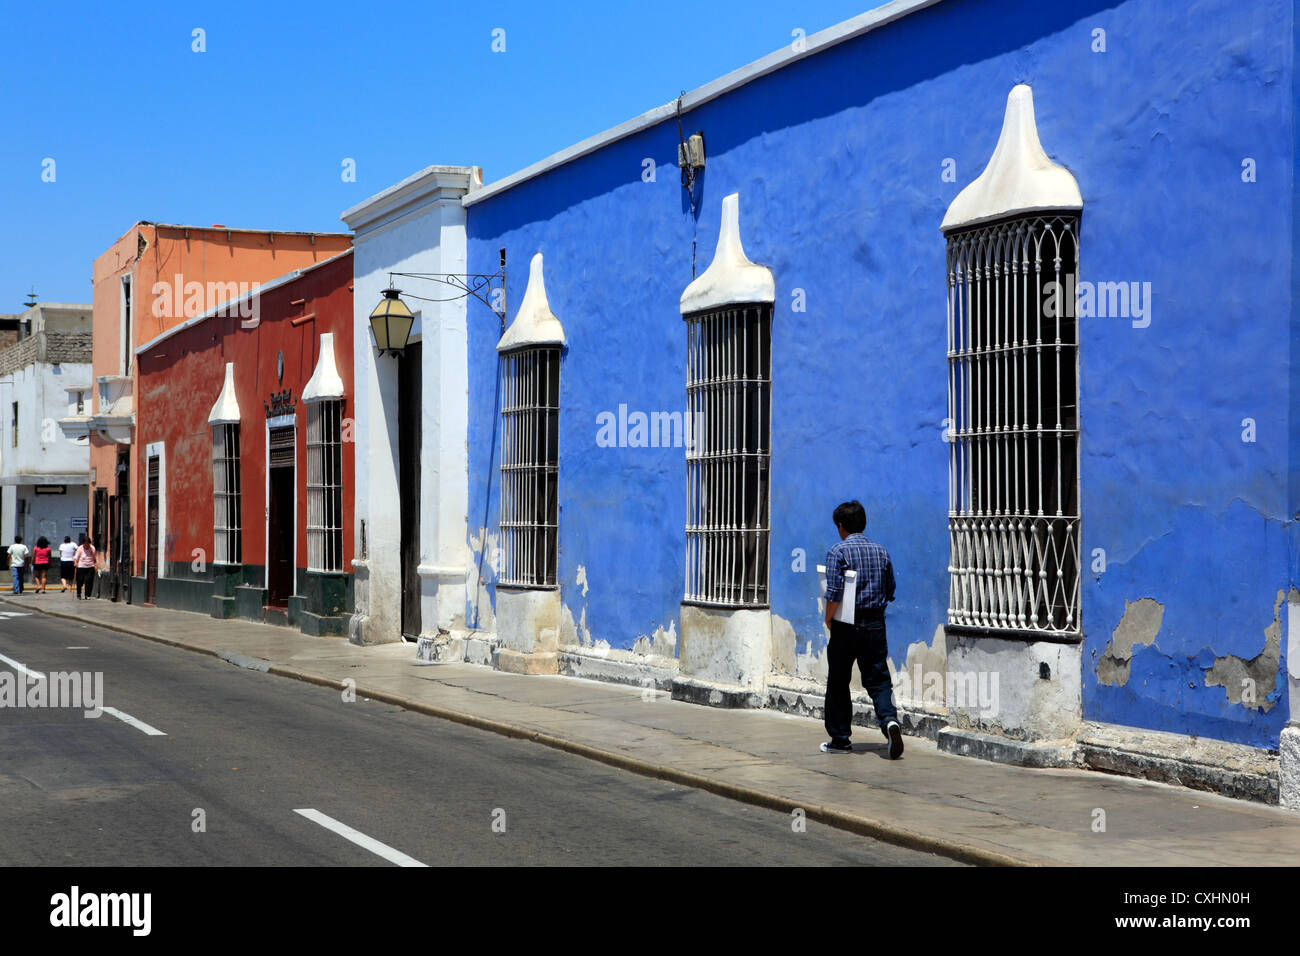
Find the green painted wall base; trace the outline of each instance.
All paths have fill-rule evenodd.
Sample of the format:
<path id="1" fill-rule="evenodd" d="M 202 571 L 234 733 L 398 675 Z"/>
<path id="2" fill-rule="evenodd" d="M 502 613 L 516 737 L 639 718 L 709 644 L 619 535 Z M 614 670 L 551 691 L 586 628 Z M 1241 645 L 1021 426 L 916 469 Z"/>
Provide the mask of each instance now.
<path id="1" fill-rule="evenodd" d="M 307 611 L 303 611 L 298 622 L 299 629 L 305 634 L 313 636 L 344 636 L 346 632 L 346 626 L 348 618 L 344 616 L 320 615 Z"/>
<path id="2" fill-rule="evenodd" d="M 343 636 L 352 606 L 353 584 L 352 575 L 296 571 L 297 595 L 290 598 L 287 608 L 267 607 L 264 568 L 253 565 L 214 565 L 197 572 L 189 562 L 167 562 L 165 575 L 157 580 L 155 606 L 204 613 L 219 619 L 238 619 L 279 626 L 294 627 L 311 636 Z M 143 604 L 146 591 L 146 578 L 134 576 L 131 580 L 132 603 Z"/>
<path id="3" fill-rule="evenodd" d="M 156 606 L 201 613 L 210 612 L 212 593 L 212 585 L 210 581 L 181 578 L 159 578 L 157 582 L 155 602 Z"/>
<path id="4" fill-rule="evenodd" d="M 240 585 L 234 589 L 237 609 L 236 616 L 241 619 L 261 623 L 263 619 L 263 609 L 267 593 L 264 588 L 245 585 Z"/>

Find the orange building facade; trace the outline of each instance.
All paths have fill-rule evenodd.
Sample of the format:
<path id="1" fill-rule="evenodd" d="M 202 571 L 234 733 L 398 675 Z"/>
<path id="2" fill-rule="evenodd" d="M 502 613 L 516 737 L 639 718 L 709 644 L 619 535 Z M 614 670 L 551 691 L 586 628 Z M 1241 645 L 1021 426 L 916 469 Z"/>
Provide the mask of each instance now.
<path id="1" fill-rule="evenodd" d="M 90 432 L 89 531 L 99 553 L 98 596 L 130 600 L 130 578 L 142 572 L 146 532 L 132 520 L 131 491 L 138 486 L 139 455 L 136 440 L 137 367 L 134 358 L 136 348 L 186 321 L 230 304 L 228 313 L 250 329 L 260 321 L 258 287 L 274 279 L 321 262 L 352 247 L 349 233 L 316 233 L 237 229 L 218 225 L 203 227 L 137 222 L 96 259 L 93 268 L 93 373 L 95 381 Z"/>

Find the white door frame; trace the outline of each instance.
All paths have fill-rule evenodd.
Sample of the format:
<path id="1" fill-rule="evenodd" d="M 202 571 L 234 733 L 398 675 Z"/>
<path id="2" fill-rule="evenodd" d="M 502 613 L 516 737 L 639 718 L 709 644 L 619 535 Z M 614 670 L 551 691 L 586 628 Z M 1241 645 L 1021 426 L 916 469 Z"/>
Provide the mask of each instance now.
<path id="1" fill-rule="evenodd" d="M 265 446 L 264 452 L 264 589 L 269 593 L 269 508 L 270 494 L 269 490 L 270 460 L 269 432 L 273 429 L 288 427 L 294 429 L 293 502 L 292 512 L 293 524 L 293 547 L 291 581 L 291 596 L 297 596 L 297 555 L 298 527 L 297 440 L 298 430 L 295 412 L 267 419 L 264 435 Z"/>

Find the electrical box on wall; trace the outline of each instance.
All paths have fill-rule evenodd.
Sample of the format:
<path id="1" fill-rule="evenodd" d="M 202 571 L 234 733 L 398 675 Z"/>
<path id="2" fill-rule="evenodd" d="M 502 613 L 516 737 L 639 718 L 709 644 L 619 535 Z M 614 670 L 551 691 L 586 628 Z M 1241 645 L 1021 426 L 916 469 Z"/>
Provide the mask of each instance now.
<path id="1" fill-rule="evenodd" d="M 684 169 L 689 168 L 693 170 L 703 169 L 705 165 L 705 153 L 703 136 L 701 132 L 694 133 L 683 143 L 679 143 L 678 158 L 678 166 Z"/>

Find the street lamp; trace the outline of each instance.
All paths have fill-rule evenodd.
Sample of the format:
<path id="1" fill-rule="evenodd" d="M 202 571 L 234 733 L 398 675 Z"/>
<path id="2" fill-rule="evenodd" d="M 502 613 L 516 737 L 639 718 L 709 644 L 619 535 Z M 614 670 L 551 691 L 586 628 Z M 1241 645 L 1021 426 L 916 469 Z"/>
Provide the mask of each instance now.
<path id="1" fill-rule="evenodd" d="M 383 291 L 383 297 L 370 315 L 370 321 L 376 344 L 380 355 L 390 352 L 395 355 L 400 355 L 406 347 L 414 320 L 412 312 L 400 296 L 400 290 L 391 287 Z"/>
<path id="2" fill-rule="evenodd" d="M 454 301 L 472 296 L 480 300 L 496 314 L 504 333 L 506 308 L 505 297 L 505 249 L 500 249 L 500 271 L 490 274 L 389 272 L 390 287 L 383 291 L 383 298 L 369 316 L 378 353 L 390 352 L 399 356 L 406 347 L 414 320 L 413 314 L 401 297 L 402 292 L 393 286 L 395 277 L 411 278 L 438 283 L 456 290 L 455 294 L 442 298 L 428 298 L 407 293 L 410 298 L 435 303 Z"/>

